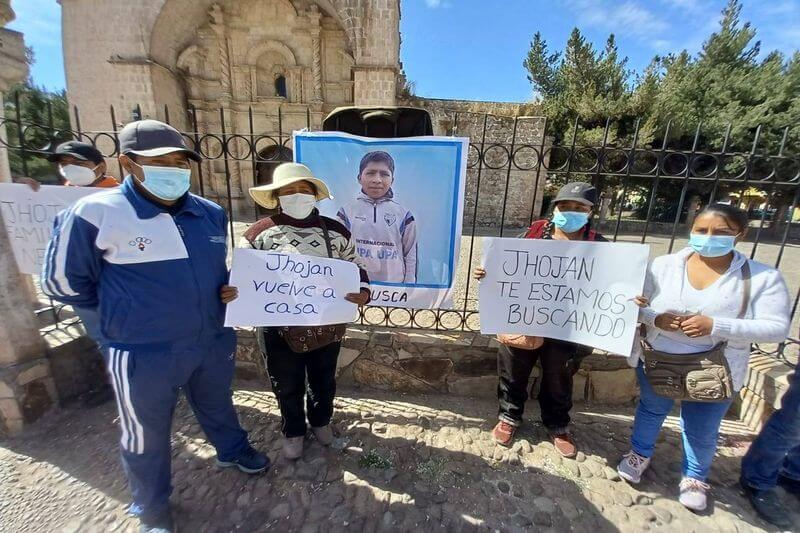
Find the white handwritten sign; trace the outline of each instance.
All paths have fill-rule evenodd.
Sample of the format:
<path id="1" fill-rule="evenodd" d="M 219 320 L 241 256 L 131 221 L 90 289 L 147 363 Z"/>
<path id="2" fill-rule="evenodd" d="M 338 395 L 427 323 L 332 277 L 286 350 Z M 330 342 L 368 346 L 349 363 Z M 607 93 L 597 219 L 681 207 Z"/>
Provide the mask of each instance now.
<path id="1" fill-rule="evenodd" d="M 480 284 L 479 295 L 481 332 L 491 334 L 505 333 L 533 335 L 570 341 L 626 356 L 631 353 L 639 309 L 631 299 L 642 292 L 650 246 L 640 244 L 550 240 L 489 238 L 484 241 L 484 264 L 487 274 Z"/>
<path id="2" fill-rule="evenodd" d="M 359 292 L 360 285 L 358 268 L 354 263 L 333 259 L 248 249 L 235 249 L 229 284 L 239 288 L 239 297 L 227 306 L 225 326 L 277 326 L 324 325 L 353 322 L 357 314 L 357 306 L 345 300 L 346 294 Z"/>
<path id="3" fill-rule="evenodd" d="M 6 227 L 17 264 L 21 272 L 27 274 L 40 274 L 47 245 L 53 229 L 54 220 L 57 214 L 70 206 L 82 197 L 104 190 L 99 188 L 56 186 L 42 186 L 38 191 L 34 191 L 26 184 L 1 183 L 0 188 L 0 214 Z"/>

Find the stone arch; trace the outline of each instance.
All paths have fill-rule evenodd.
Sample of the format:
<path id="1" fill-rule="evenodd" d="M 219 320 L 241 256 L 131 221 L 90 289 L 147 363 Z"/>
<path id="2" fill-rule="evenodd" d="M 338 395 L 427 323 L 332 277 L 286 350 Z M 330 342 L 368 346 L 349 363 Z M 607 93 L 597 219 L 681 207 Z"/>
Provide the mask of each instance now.
<path id="1" fill-rule="evenodd" d="M 259 58 L 267 52 L 274 52 L 283 56 L 286 60 L 288 65 L 297 65 L 297 62 L 295 54 L 287 45 L 279 41 L 271 40 L 267 40 L 252 48 L 248 53 L 246 61 L 249 65 L 255 66 Z"/>

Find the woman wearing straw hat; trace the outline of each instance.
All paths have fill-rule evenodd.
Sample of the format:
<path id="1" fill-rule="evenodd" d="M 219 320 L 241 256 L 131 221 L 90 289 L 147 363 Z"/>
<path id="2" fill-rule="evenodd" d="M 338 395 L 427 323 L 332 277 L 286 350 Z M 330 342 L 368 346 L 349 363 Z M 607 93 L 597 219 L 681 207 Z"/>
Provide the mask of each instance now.
<path id="1" fill-rule="evenodd" d="M 265 250 L 332 258 L 356 262 L 356 249 L 350 233 L 339 221 L 319 215 L 316 202 L 332 197 L 326 184 L 314 176 L 307 166 L 295 163 L 282 163 L 274 172 L 272 184 L 249 188 L 250 195 L 258 204 L 268 209 L 280 208 L 280 213 L 259 221 L 248 228 L 242 239 L 242 246 Z M 293 350 L 284 328 L 258 328 L 258 338 L 263 351 L 270 380 L 281 411 L 284 455 L 291 460 L 302 456 L 307 419 L 318 442 L 327 447 L 333 440 L 333 432 L 330 426 L 336 385 L 335 374 L 340 346 L 339 340 L 298 353 Z M 361 284 L 360 292 L 348 294 L 345 299 L 359 305 L 366 305 L 370 299 L 369 281 L 366 271 L 359 265 Z"/>

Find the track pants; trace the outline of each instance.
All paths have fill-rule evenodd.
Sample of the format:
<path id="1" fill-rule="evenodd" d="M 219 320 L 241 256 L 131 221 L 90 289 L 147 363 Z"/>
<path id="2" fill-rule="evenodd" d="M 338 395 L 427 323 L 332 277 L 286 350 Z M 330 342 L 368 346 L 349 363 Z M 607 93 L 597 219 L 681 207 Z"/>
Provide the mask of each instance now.
<path id="1" fill-rule="evenodd" d="M 129 482 L 135 509 L 144 517 L 157 516 L 167 508 L 171 490 L 171 426 L 179 389 L 183 389 L 184 393 L 207 437 L 214 447 L 220 460 L 229 461 L 239 456 L 248 446 L 247 435 L 240 425 L 232 401 L 231 383 L 234 370 L 235 335 L 230 331 L 219 335 L 157 345 L 116 345 L 112 342 L 105 350 L 106 363 L 116 396 L 122 433 L 120 440 L 122 460 Z"/>

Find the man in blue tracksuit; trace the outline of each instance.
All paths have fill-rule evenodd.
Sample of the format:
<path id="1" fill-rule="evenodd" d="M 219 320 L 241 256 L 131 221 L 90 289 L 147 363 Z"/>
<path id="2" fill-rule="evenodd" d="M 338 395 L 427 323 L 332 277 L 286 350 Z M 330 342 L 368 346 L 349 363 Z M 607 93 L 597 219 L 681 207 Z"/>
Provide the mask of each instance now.
<path id="1" fill-rule="evenodd" d="M 151 119 L 130 123 L 119 133 L 120 163 L 129 174 L 120 188 L 87 196 L 57 217 L 43 267 L 42 284 L 43 292 L 67 304 L 98 309 L 101 332 L 106 341 L 106 361 L 118 402 L 123 464 L 129 479 L 134 502 L 131 510 L 140 517 L 142 531 L 174 531 L 174 524 L 168 501 L 171 491 L 171 421 L 181 387 L 207 436 L 216 449 L 218 467 L 236 467 L 247 473 L 263 472 L 269 465 L 269 459 L 251 447 L 235 413 L 231 394 L 236 337 L 232 329 L 223 327 L 224 304 L 236 297 L 235 290 L 227 286 L 226 247 L 226 213 L 217 205 L 188 192 L 191 172 L 190 160 L 199 161 L 200 156 L 187 148 L 177 130 Z"/>

